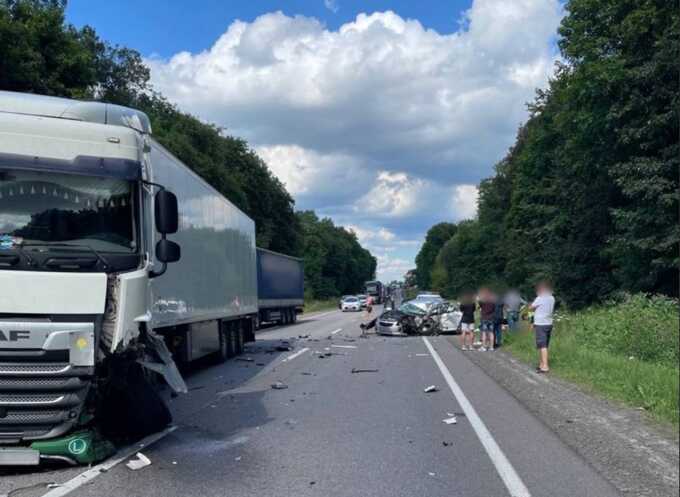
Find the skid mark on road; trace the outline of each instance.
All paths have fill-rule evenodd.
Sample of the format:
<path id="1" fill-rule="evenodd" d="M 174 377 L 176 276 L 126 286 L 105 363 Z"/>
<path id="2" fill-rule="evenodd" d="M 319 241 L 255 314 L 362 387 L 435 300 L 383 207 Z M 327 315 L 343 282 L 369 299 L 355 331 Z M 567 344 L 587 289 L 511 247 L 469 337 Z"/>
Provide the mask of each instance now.
<path id="1" fill-rule="evenodd" d="M 421 337 L 440 371 L 479 439 L 512 497 L 531 497 L 531 494 L 515 470 L 490 433 L 472 405 L 469 401 L 436 351 L 431 344 L 427 337 Z"/>

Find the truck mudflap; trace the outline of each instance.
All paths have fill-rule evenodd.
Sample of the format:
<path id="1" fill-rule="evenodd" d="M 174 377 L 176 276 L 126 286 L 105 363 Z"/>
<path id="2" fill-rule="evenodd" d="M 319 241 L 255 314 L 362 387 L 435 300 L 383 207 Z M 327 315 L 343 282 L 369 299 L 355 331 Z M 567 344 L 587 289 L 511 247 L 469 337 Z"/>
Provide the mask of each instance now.
<path id="1" fill-rule="evenodd" d="M 146 332 L 146 343 L 150 350 L 156 355 L 160 362 L 154 361 L 146 358 L 137 361 L 142 366 L 161 375 L 172 390 L 178 393 L 188 393 L 188 388 L 181 375 L 173 358 L 162 337 L 150 331 Z"/>

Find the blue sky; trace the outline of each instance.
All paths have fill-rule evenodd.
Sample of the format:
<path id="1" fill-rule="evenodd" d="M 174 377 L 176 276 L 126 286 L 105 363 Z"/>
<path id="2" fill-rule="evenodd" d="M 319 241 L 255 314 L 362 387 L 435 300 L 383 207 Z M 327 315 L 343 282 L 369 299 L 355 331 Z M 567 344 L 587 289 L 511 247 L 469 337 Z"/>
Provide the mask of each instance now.
<path id="1" fill-rule="evenodd" d="M 92 25 L 103 39 L 139 50 L 151 70 L 152 85 L 180 108 L 247 140 L 292 193 L 298 209 L 312 209 L 355 231 L 360 241 L 378 257 L 378 278 L 385 280 L 399 279 L 411 267 L 428 228 L 440 221 L 456 222 L 476 216 L 477 183 L 491 173 L 514 140 L 518 128 L 527 118 L 526 103 L 534 98 L 536 88 L 545 86 L 558 56 L 555 47 L 555 32 L 563 13 L 559 0 L 376 1 L 321 0 L 275 2 L 262 0 L 240 1 L 203 0 L 154 2 L 147 0 L 108 2 L 70 0 L 66 18 L 77 26 Z"/>
<path id="2" fill-rule="evenodd" d="M 252 21 L 259 16 L 268 12 L 281 11 L 288 16 L 303 15 L 320 19 L 331 29 L 335 30 L 341 25 L 354 19 L 358 13 L 392 10 L 404 18 L 418 19 L 424 26 L 447 34 L 458 29 L 457 21 L 461 12 L 470 6 L 471 0 L 436 1 L 432 0 L 401 0 L 395 1 L 379 0 L 337 0 L 326 7 L 324 0 L 287 0 L 283 1 L 261 0 L 117 0 L 113 2 L 85 0 L 69 0 L 67 7 L 67 17 L 70 22 L 79 27 L 87 24 L 93 26 L 103 38 L 111 42 L 133 47 L 145 55 L 157 54 L 166 57 L 183 50 L 194 52 L 209 48 L 234 20 Z"/>

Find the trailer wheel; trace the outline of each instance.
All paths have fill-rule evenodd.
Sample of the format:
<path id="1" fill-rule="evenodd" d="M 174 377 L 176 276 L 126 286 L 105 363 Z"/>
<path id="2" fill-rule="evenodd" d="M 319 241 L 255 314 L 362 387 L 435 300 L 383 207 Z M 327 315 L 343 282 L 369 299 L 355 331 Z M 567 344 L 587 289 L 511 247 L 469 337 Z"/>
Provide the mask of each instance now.
<path id="1" fill-rule="evenodd" d="M 229 346 L 228 327 L 228 323 L 220 323 L 219 328 L 219 349 L 217 353 L 217 362 L 221 363 L 225 362 L 229 356 Z"/>
<path id="2" fill-rule="evenodd" d="M 240 355 L 244 350 L 244 331 L 243 326 L 241 321 L 238 321 L 235 326 L 234 332 L 236 340 L 235 341 L 236 347 L 235 351 L 235 355 Z"/>

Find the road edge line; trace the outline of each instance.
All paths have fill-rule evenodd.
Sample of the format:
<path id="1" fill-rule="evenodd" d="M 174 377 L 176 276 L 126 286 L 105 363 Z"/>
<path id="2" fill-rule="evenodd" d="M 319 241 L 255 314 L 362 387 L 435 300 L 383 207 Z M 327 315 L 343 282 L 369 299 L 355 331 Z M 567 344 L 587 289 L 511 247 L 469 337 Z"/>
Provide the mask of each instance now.
<path id="1" fill-rule="evenodd" d="M 74 477 L 66 482 L 42 495 L 42 497 L 62 497 L 68 494 L 97 477 L 107 472 L 137 452 L 149 447 L 177 429 L 177 426 L 173 425 L 162 431 L 148 436 L 134 444 L 121 449 L 110 459 L 101 463 Z"/>
<path id="2" fill-rule="evenodd" d="M 422 337 L 427 348 L 468 420 L 512 497 L 531 497 L 531 494 L 493 437 L 480 417 L 459 386 L 435 349 L 426 337 Z"/>
<path id="3" fill-rule="evenodd" d="M 288 356 L 282 360 L 282 363 L 288 362 L 296 358 L 304 353 L 310 349 L 307 347 L 305 347 L 300 350 Z"/>

